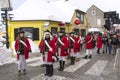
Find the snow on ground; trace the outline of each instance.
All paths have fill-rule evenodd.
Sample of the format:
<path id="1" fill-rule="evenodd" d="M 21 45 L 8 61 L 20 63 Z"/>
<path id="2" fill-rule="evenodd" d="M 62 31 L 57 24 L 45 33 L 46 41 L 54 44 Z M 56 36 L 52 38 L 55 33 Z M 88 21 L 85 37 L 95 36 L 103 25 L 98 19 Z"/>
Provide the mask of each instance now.
<path id="1" fill-rule="evenodd" d="M 13 62 L 14 61 L 16 60 L 13 58 L 12 57 L 12 50 L 10 49 L 5 48 L 7 47 L 0 47 L 0 65 L 8 64 Z"/>
<path id="2" fill-rule="evenodd" d="M 16 54 L 14 46 L 15 45 L 15 41 L 13 42 L 12 43 L 12 49 L 7 49 L 5 45 L 3 45 L 2 41 L 6 41 L 1 38 L 0 39 L 1 43 L 0 41 L 0 65 L 2 65 L 14 62 L 16 59 Z M 38 45 L 33 42 L 32 40 L 28 39 L 30 43 L 31 47 L 32 53 L 40 52 L 39 49 Z M 13 53 L 14 53 L 14 54 L 13 55 Z"/>

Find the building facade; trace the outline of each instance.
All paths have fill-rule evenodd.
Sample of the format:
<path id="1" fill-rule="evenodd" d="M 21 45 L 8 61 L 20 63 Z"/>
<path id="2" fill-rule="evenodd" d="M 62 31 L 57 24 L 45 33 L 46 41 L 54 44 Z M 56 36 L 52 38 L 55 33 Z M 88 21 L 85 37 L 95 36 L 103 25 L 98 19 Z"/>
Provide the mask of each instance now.
<path id="1" fill-rule="evenodd" d="M 80 31 L 79 32 L 83 38 L 84 37 L 85 37 L 87 33 L 88 29 L 88 24 L 86 16 L 86 13 L 80 10 L 76 9 L 70 23 L 69 29 L 70 27 L 69 31 L 71 31 L 75 29 L 76 31 Z M 75 22 L 76 18 L 80 20 L 80 24 L 78 25 L 75 24 Z"/>
<path id="2" fill-rule="evenodd" d="M 100 9 L 94 5 L 93 5 L 87 10 L 86 14 L 87 13 L 88 27 L 89 28 L 96 28 L 100 30 L 100 32 L 105 32 L 104 24 L 105 24 L 104 16 L 104 12 Z"/>

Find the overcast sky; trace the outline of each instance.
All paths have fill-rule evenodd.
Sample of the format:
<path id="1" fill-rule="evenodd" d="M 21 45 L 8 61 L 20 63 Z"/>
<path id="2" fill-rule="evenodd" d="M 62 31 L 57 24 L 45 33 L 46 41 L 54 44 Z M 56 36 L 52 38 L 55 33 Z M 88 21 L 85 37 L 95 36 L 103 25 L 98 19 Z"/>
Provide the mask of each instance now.
<path id="1" fill-rule="evenodd" d="M 108 11 L 118 11 L 116 12 L 120 13 L 120 8 L 119 10 L 120 6 L 120 0 L 67 0 L 73 3 L 73 5 L 77 6 L 78 8 L 79 9 L 85 11 L 92 5 L 94 4 L 95 5 L 103 11 L 105 12 Z M 12 5 L 14 8 L 15 10 L 17 8 L 25 2 L 27 0 L 10 0 L 12 1 Z M 45 1 L 56 1 L 54 0 L 42 0 Z"/>
<path id="2" fill-rule="evenodd" d="M 93 4 L 97 6 L 99 8 L 104 12 L 111 11 L 117 11 L 117 13 L 120 13 L 120 8 L 119 10 L 120 6 L 120 0 L 67 0 L 71 3 L 72 3 L 73 6 L 75 6 L 79 9 L 85 12 L 86 12 L 88 8 L 90 8 Z M 25 1 L 28 1 L 26 0 L 11 0 L 12 4 L 11 4 L 14 10 L 21 6 L 23 4 L 24 4 Z M 59 1 L 57 0 L 42 0 L 45 1 Z M 1 21 L 1 17 L 0 15 L 0 19 Z"/>

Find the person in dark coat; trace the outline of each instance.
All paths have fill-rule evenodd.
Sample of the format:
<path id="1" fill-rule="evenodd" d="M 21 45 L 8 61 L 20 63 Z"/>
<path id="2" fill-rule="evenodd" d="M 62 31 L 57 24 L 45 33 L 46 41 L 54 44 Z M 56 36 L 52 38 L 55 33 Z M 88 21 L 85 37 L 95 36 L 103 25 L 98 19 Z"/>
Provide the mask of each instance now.
<path id="1" fill-rule="evenodd" d="M 102 42 L 103 48 L 102 46 L 103 50 L 103 53 L 107 53 L 108 42 L 108 38 L 106 34 L 103 34 L 102 38 Z"/>

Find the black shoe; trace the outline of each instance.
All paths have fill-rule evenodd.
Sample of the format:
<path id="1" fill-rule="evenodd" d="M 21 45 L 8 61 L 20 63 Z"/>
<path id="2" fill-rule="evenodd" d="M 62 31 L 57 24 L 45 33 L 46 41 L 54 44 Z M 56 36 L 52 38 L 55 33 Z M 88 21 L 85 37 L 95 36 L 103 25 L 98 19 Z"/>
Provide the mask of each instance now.
<path id="1" fill-rule="evenodd" d="M 46 64 L 42 64 L 41 67 L 46 67 Z"/>
<path id="2" fill-rule="evenodd" d="M 87 59 L 88 56 L 87 55 L 83 58 L 86 59 Z"/>
<path id="3" fill-rule="evenodd" d="M 59 65 L 60 65 L 59 71 L 62 71 L 62 61 L 59 61 Z"/>
<path id="4" fill-rule="evenodd" d="M 58 70 L 58 71 L 62 71 L 62 67 L 61 66 Z"/>
<path id="5" fill-rule="evenodd" d="M 20 77 L 21 73 L 21 70 L 18 70 L 18 74 Z"/>
<path id="6" fill-rule="evenodd" d="M 89 57 L 91 60 L 92 56 L 92 55 L 90 55 Z"/>
<path id="7" fill-rule="evenodd" d="M 104 50 L 103 53 L 104 55 Z"/>
<path id="8" fill-rule="evenodd" d="M 100 54 L 99 51 L 98 54 Z"/>
<path id="9" fill-rule="evenodd" d="M 47 75 L 50 77 L 53 76 L 53 73 L 51 73 Z"/>
<path id="10" fill-rule="evenodd" d="M 48 76 L 48 74 L 44 74 L 44 76 Z"/>
<path id="11" fill-rule="evenodd" d="M 23 69 L 23 74 L 27 74 L 26 69 Z"/>

